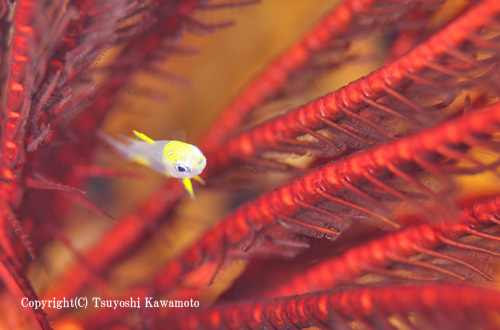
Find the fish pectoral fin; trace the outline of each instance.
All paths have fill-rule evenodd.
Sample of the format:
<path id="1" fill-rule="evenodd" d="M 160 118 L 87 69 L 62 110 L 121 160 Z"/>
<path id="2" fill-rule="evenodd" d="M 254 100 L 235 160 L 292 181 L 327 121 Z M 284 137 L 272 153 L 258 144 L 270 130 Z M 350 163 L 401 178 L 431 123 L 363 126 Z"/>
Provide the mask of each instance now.
<path id="1" fill-rule="evenodd" d="M 189 178 L 185 178 L 181 180 L 185 188 L 188 192 L 191 197 L 192 201 L 193 200 L 195 199 L 193 189 L 192 184 Z"/>
<path id="2" fill-rule="evenodd" d="M 205 181 L 200 177 L 198 176 L 196 176 L 192 178 L 199 182 L 203 185 L 205 185 Z"/>
<path id="3" fill-rule="evenodd" d="M 134 135 L 138 138 L 149 143 L 150 144 L 154 144 L 154 140 L 153 140 L 144 134 L 137 131 L 133 130 Z"/>
<path id="4" fill-rule="evenodd" d="M 193 189 L 192 183 L 190 179 L 188 178 L 184 178 L 186 179 L 182 179 L 183 184 L 185 188 L 193 200 L 195 199 Z M 193 177 L 193 179 L 194 179 L 202 184 L 205 184 L 205 181 L 198 176 Z"/>

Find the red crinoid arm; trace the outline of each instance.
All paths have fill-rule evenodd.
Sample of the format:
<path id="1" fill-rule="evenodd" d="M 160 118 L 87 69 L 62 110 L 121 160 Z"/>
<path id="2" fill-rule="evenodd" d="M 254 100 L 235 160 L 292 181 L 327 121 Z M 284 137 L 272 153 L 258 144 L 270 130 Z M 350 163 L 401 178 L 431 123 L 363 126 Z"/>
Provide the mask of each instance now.
<path id="1" fill-rule="evenodd" d="M 79 148 L 68 142 L 71 133 L 68 129 L 67 121 L 61 126 L 62 119 L 69 111 L 74 110 L 76 101 L 86 98 L 93 85 L 89 77 L 88 70 L 93 61 L 107 49 L 108 44 L 115 40 L 116 29 L 121 25 L 121 14 L 126 13 L 126 5 L 129 1 L 113 2 L 113 9 L 109 10 L 112 1 L 99 1 L 76 2 L 54 1 L 36 1 L 35 13 L 46 12 L 46 16 L 35 15 L 36 36 L 27 41 L 25 45 L 32 45 L 34 49 L 29 68 L 33 67 L 32 81 L 25 84 L 25 88 L 31 88 L 29 93 L 30 117 L 26 126 L 25 141 L 28 165 L 23 173 L 28 178 L 20 180 L 26 188 L 49 189 L 61 188 L 65 185 L 54 182 L 67 182 L 64 175 L 73 168 L 74 161 L 78 162 L 89 148 Z M 31 195 L 36 197 L 23 199 L 19 210 L 23 211 L 33 209 L 33 205 L 44 205 L 33 214 L 24 213 L 33 217 L 34 226 L 43 225 L 42 219 L 48 219 L 59 224 L 64 217 L 68 203 L 52 196 L 31 191 Z M 46 237 L 42 235 L 33 236 L 34 247 L 44 245 Z M 55 181 L 40 180 L 33 181 L 34 170 Z M 76 155 L 65 150 L 68 145 L 77 150 Z M 81 181 L 69 185 L 81 187 Z M 62 148 L 54 148 L 63 140 Z M 108 8 L 98 8 L 107 2 Z M 94 23 L 98 28 L 92 28 L 90 22 Z M 72 165 L 66 162 L 71 156 Z M 57 158 L 57 166 L 53 166 Z M 48 141 L 55 143 L 44 143 Z"/>
<path id="2" fill-rule="evenodd" d="M 200 4 L 201 0 L 184 0 L 173 4 L 169 1 L 160 0 L 155 1 L 155 5 L 147 8 L 145 13 L 146 27 L 140 27 L 125 43 L 122 49 L 112 64 L 107 69 L 109 73 L 109 78 L 100 88 L 91 104 L 87 106 L 82 116 L 87 120 L 79 120 L 74 122 L 74 130 L 81 134 L 88 132 L 90 124 L 95 129 L 101 125 L 104 112 L 112 108 L 116 101 L 118 93 L 123 87 L 128 85 L 134 73 L 150 68 L 152 63 L 159 63 L 164 61 L 170 54 L 163 45 L 169 42 L 175 44 L 181 40 L 180 36 L 189 18 Z M 96 131 L 91 128 L 91 132 Z"/>
<path id="3" fill-rule="evenodd" d="M 43 156 L 48 154 L 47 150 L 42 148 L 39 153 L 44 165 L 44 174 L 73 186 L 81 185 L 82 177 L 81 173 L 72 173 L 75 166 L 79 168 L 90 163 L 95 139 L 95 132 L 101 125 L 106 115 L 116 102 L 120 90 L 129 83 L 134 73 L 148 66 L 151 58 L 158 58 L 158 49 L 165 40 L 175 39 L 183 26 L 178 18 L 180 10 L 184 16 L 190 14 L 194 9 L 197 1 L 183 1 L 173 6 L 169 3 L 143 5 L 141 2 L 125 0 L 121 1 L 97 0 L 93 1 L 77 1 L 68 5 L 68 10 L 79 13 L 76 19 L 70 22 L 61 44 L 50 60 L 51 69 L 61 72 L 57 87 L 61 91 L 72 91 L 74 80 L 82 78 L 80 74 L 86 70 L 112 45 L 122 36 L 122 28 L 127 30 L 129 40 L 125 44 L 121 52 L 107 70 L 109 74 L 97 89 L 92 83 L 76 98 L 70 99 L 71 94 L 52 97 L 48 107 L 55 133 L 51 139 L 58 141 L 68 141 L 67 117 L 77 109 L 84 108 L 72 121 L 69 131 L 76 136 L 78 143 L 67 143 L 56 150 L 48 146 L 51 156 L 49 160 Z M 55 157 L 62 163 L 55 171 L 51 161 Z M 39 97 L 40 101 L 46 99 L 50 94 L 42 93 Z M 131 25 L 130 21 L 142 22 Z M 93 101 L 86 102 L 90 95 Z"/>
<path id="4" fill-rule="evenodd" d="M 160 320 L 153 329 L 160 329 L 166 323 L 173 329 L 298 329 L 310 327 L 322 329 L 447 329 L 463 330 L 474 329 L 493 329 L 499 326 L 497 315 L 500 311 L 500 292 L 492 289 L 463 285 L 440 284 L 436 285 L 367 287 L 313 293 L 297 296 L 233 303 L 202 310 L 195 308 L 187 316 L 183 313 L 174 315 L 174 319 Z"/>
<path id="5" fill-rule="evenodd" d="M 116 42 L 117 34 L 125 18 L 129 17 L 140 11 L 141 7 L 140 3 L 134 0 L 108 1 L 110 0 L 75 0 L 68 4 L 67 10 L 73 13 L 73 18 L 68 24 L 57 50 L 49 61 L 49 65 L 52 71 L 62 71 L 60 86 L 65 82 L 71 81 L 76 76 L 80 74 L 84 71 L 108 49 L 112 43 Z"/>
<path id="6" fill-rule="evenodd" d="M 46 108 L 49 124 L 53 126 L 55 133 L 52 137 L 53 140 L 68 140 L 68 129 L 66 121 L 68 114 L 78 109 L 89 95 L 94 93 L 95 85 L 88 82 L 89 78 L 85 71 L 117 40 L 117 32 L 123 23 L 124 18 L 139 10 L 140 4 L 126 0 L 119 1 L 101 0 L 94 1 L 74 1 L 68 7 L 68 11 L 74 14 L 76 19 L 70 21 L 59 45 L 53 56 L 48 59 L 49 65 L 48 75 L 45 79 L 48 86 L 42 90 L 37 97 L 36 109 Z M 43 161 L 50 163 L 46 170 L 50 177 L 56 178 L 68 184 L 77 186 L 81 182 L 72 182 L 63 176 L 68 172 L 61 172 L 61 168 L 72 170 L 75 160 L 81 163 L 83 159 L 90 161 L 89 136 L 93 137 L 97 129 L 101 124 L 105 112 L 111 108 L 111 103 L 100 103 L 96 101 L 84 108 L 81 114 L 74 119 L 72 125 L 72 134 L 76 134 L 85 147 L 75 147 L 74 143 L 67 144 L 59 148 L 58 153 L 65 155 L 56 157 L 63 162 L 70 160 L 72 164 L 61 164 L 60 169 L 51 174 L 53 156 L 48 160 L 43 157 L 48 151 L 43 148 L 39 153 Z M 73 90 L 75 83 L 86 86 L 84 91 L 74 96 Z M 94 95 L 97 100 L 106 85 Z M 51 153 L 53 148 L 47 146 Z M 55 91 L 60 94 L 54 96 Z"/>
<path id="7" fill-rule="evenodd" d="M 2 122 L 2 126 L 0 152 L 2 156 L 2 176 L 15 184 L 22 178 L 20 174 L 25 163 L 25 148 L 24 143 L 25 127 L 29 119 L 31 103 L 30 95 L 33 91 L 34 75 L 34 70 L 30 70 L 29 62 L 34 56 L 34 44 L 40 31 L 35 32 L 33 25 L 37 8 L 35 1 L 28 0 L 17 2 L 14 17 L 14 30 L 12 38 L 12 45 L 11 62 L 5 101 L 5 116 Z M 6 194 L 2 197 L 15 206 L 19 201 L 20 193 L 17 184 L 7 185 L 1 185 Z"/>
<path id="8" fill-rule="evenodd" d="M 13 19 L 13 27 L 10 58 L 10 65 L 7 84 L 4 115 L 1 125 L 1 135 L 0 152 L 1 156 L 0 173 L 4 181 L 0 182 L 2 214 L 2 226 L 7 229 L 12 225 L 15 231 L 25 246 L 30 255 L 34 259 L 34 253 L 23 227 L 16 214 L 22 200 L 24 188 L 23 182 L 24 178 L 24 170 L 26 163 L 26 135 L 29 122 L 35 116 L 32 112 L 32 96 L 36 89 L 36 78 L 39 71 L 44 71 L 37 66 L 40 62 L 38 57 L 41 47 L 38 43 L 44 34 L 52 27 L 38 17 L 36 13 L 43 12 L 47 7 L 47 3 L 43 1 L 21 1 L 16 4 Z M 8 243 L 3 242 L 5 251 L 9 252 Z M 13 260 L 19 257 L 10 255 Z"/>
<path id="9" fill-rule="evenodd" d="M 146 62 L 152 58 L 165 57 L 169 54 L 157 54 L 158 49 L 162 49 L 162 42 L 177 36 L 184 26 L 185 21 L 195 10 L 201 1 L 183 1 L 172 7 L 172 3 L 162 1 L 160 5 L 169 14 L 164 17 L 158 17 L 161 30 L 154 26 L 147 31 L 143 31 L 125 44 L 124 49 L 110 69 L 114 73 L 108 82 L 97 92 L 94 100 L 85 110 L 74 123 L 73 128 L 82 135 L 92 134 L 91 139 L 104 116 L 103 111 L 112 107 L 116 99 L 117 91 L 124 87 L 129 82 L 129 77 L 135 72 L 146 66 Z M 184 188 L 175 181 L 171 181 L 161 188 L 142 205 L 137 210 L 117 221 L 111 230 L 102 237 L 100 241 L 85 254 L 89 264 L 97 272 L 106 272 L 115 263 L 133 252 L 133 246 L 144 238 L 152 227 L 161 220 L 163 215 L 168 214 L 185 194 Z M 85 275 L 85 267 L 81 265 L 76 265 L 67 271 L 54 287 L 49 289 L 46 297 L 72 297 L 83 290 L 89 283 L 91 279 Z M 81 159 L 80 149 L 73 146 L 61 149 L 62 158 L 73 163 L 62 167 L 74 168 L 74 159 Z M 67 178 L 61 181 L 70 183 L 82 177 L 80 165 L 77 172 L 69 174 Z M 164 13 L 159 10 L 155 10 L 155 14 Z M 134 59 L 129 57 L 134 53 Z"/>
<path id="10" fill-rule="evenodd" d="M 175 289 L 191 271 L 205 269 L 206 283 L 213 277 L 213 270 L 218 271 L 226 261 L 233 258 L 250 257 L 244 252 L 275 254 L 284 251 L 296 252 L 305 246 L 292 241 L 275 237 L 273 228 L 282 227 L 305 234 L 333 238 L 341 234 L 343 227 L 361 218 L 379 224 L 395 227 L 401 226 L 393 215 L 388 218 L 384 213 L 397 200 L 416 205 L 418 214 L 431 219 L 454 218 L 450 192 L 442 190 L 434 191 L 422 184 L 432 175 L 448 186 L 451 173 L 473 173 L 483 172 L 500 164 L 500 158 L 490 164 L 472 163 L 472 167 L 453 165 L 456 161 L 467 160 L 466 151 L 472 147 L 481 147 L 498 153 L 500 145 L 492 140 L 500 126 L 500 102 L 493 106 L 446 122 L 435 127 L 361 153 L 355 154 L 336 162 L 331 162 L 307 173 L 303 176 L 240 207 L 195 243 L 180 257 L 168 263 L 147 283 L 126 293 L 125 297 L 150 296 L 152 291 L 156 297 Z M 112 313 L 99 314 L 92 322 L 105 323 L 117 318 L 120 314 L 118 310 Z M 417 200 L 426 197 L 435 205 L 431 208 Z M 421 183 L 418 179 L 423 173 L 428 174 Z M 456 258 L 452 262 L 460 263 Z"/>
<path id="11" fill-rule="evenodd" d="M 396 227 L 400 225 L 392 218 L 388 218 L 381 213 L 387 204 L 399 198 L 408 204 L 418 195 L 416 190 L 408 197 L 394 186 L 391 177 L 400 179 L 420 190 L 420 194 L 425 194 L 438 204 L 429 217 L 436 219 L 447 215 L 453 220 L 449 210 L 454 206 L 443 203 L 452 196 L 439 197 L 443 192 L 428 192 L 424 185 L 408 177 L 416 179 L 423 170 L 445 181 L 453 171 L 449 162 L 442 162 L 441 150 L 479 146 L 497 150 L 500 146 L 491 140 L 492 136 L 498 132 L 500 124 L 500 103 L 486 110 L 471 113 L 464 117 L 451 120 L 433 128 L 361 153 L 355 154 L 336 162 L 331 162 L 307 173 L 303 176 L 240 207 L 195 243 L 179 258 L 165 265 L 150 283 L 153 291 L 158 294 L 172 290 L 188 272 L 208 262 L 220 265 L 228 258 L 242 256 L 242 249 L 258 252 L 266 251 L 266 244 L 272 243 L 279 247 L 274 253 L 284 250 L 296 250 L 296 246 L 291 242 L 274 240 L 265 230 L 281 225 L 285 228 L 320 237 L 328 236 L 333 239 L 340 234 L 343 226 L 362 217 L 376 223 Z M 488 170 L 489 165 L 478 166 L 472 173 Z M 418 204 L 420 212 L 426 214 L 424 204 Z M 456 149 L 459 154 L 466 155 L 462 149 Z M 313 206 L 308 210 L 305 205 Z"/>
<path id="12" fill-rule="evenodd" d="M 235 163 L 245 163 L 254 167 L 260 165 L 270 169 L 275 160 L 269 159 L 269 152 L 304 154 L 311 151 L 313 155 L 342 156 L 347 151 L 365 149 L 371 146 L 434 124 L 445 116 L 444 112 L 454 99 L 465 90 L 477 90 L 481 79 L 496 81 L 493 94 L 498 96 L 498 76 L 495 69 L 500 57 L 498 39 L 491 38 L 490 26 L 497 26 L 500 3 L 496 1 L 483 1 L 472 8 L 428 40 L 400 58 L 347 86 L 270 120 L 232 138 L 217 149 L 206 149 L 209 169 L 223 171 Z M 481 92 L 487 91 L 490 87 L 481 86 Z"/>
<path id="13" fill-rule="evenodd" d="M 95 144 L 95 132 L 101 125 L 108 112 L 117 103 L 119 91 L 129 84 L 134 73 L 149 67 L 151 62 L 163 61 L 170 53 L 161 46 L 169 41 L 174 44 L 180 40 L 179 36 L 185 26 L 187 17 L 193 13 L 200 1 L 191 0 L 178 2 L 174 5 L 167 1 L 160 1 L 154 4 L 150 4 L 141 10 L 133 6 L 139 6 L 139 2 L 121 2 L 101 0 L 96 2 L 79 2 L 77 9 L 83 11 L 82 20 L 75 22 L 75 37 L 71 33 L 69 37 L 83 40 L 86 36 L 99 40 L 104 48 L 108 47 L 116 38 L 120 24 L 131 15 L 143 15 L 142 24 L 128 32 L 129 38 L 111 65 L 107 68 L 108 76 L 95 93 L 92 100 L 72 122 L 70 128 L 71 132 L 78 136 L 78 145 L 71 143 L 59 148 L 55 157 L 62 162 L 55 172 L 50 159 L 45 160 L 44 164 L 46 168 L 44 173 L 49 173 L 51 177 L 73 186 L 79 186 L 82 180 L 81 167 L 90 163 L 93 149 L 91 146 Z M 68 62 L 87 66 L 102 53 L 94 51 L 93 44 L 83 43 L 69 48 Z M 55 112 L 55 119 L 58 123 L 74 110 L 74 104 L 65 104 L 58 107 Z M 67 140 L 68 128 L 64 125 L 57 130 L 54 139 Z M 104 20 L 97 29 L 93 25 L 96 20 Z M 113 20 L 108 17 L 112 12 L 117 21 L 112 25 Z M 87 12 L 91 12 L 93 17 L 88 16 Z M 84 26 L 78 29 L 78 23 Z M 79 170 L 72 172 L 76 166 Z"/>
<path id="14" fill-rule="evenodd" d="M 168 210 L 172 209 L 185 194 L 184 188 L 177 181 L 171 180 L 169 185 L 166 185 L 153 196 L 148 199 L 138 210 L 118 220 L 114 226 L 102 237 L 97 244 L 84 253 L 86 264 L 77 263 L 66 271 L 62 277 L 56 282 L 54 286 L 42 293 L 42 296 L 48 299 L 54 297 L 74 297 L 87 287 L 92 282 L 93 277 L 88 274 L 89 267 L 97 274 L 105 273 L 114 264 L 130 253 L 134 252 L 134 246 L 145 238 L 151 228 L 155 226 L 161 217 Z M 49 312 L 57 313 L 61 310 L 51 310 Z"/>
<path id="15" fill-rule="evenodd" d="M 33 248 L 28 236 L 25 231 L 20 220 L 17 218 L 16 214 L 9 204 L 4 200 L 0 198 L 0 213 L 1 215 L 0 220 L 4 226 L 12 227 L 14 231 L 19 239 L 23 244 L 26 250 L 32 259 L 35 260 L 36 258 Z M 9 253 L 8 256 L 14 260 L 20 259 L 18 254 L 11 254 L 14 250 L 9 239 L 0 243 L 0 244 L 7 253 Z"/>
<path id="16" fill-rule="evenodd" d="M 327 14 L 308 34 L 283 53 L 266 68 L 260 75 L 250 82 L 234 101 L 223 111 L 219 119 L 210 127 L 202 140 L 203 150 L 211 148 L 222 142 L 237 128 L 241 127 L 249 114 L 259 106 L 285 92 L 285 88 L 296 78 L 303 79 L 302 71 L 311 69 L 314 65 L 315 58 L 328 50 L 348 49 L 349 42 L 357 35 L 372 31 L 378 26 L 387 24 L 401 19 L 403 15 L 424 3 L 428 8 L 437 7 L 442 1 L 400 1 L 347 0 Z M 327 65 L 331 66 L 344 60 L 345 52 L 340 51 L 341 55 Z"/>
<path id="17" fill-rule="evenodd" d="M 64 17 L 62 27 L 57 30 L 58 34 L 49 43 L 55 43 L 54 49 L 49 52 L 50 56 L 43 65 L 48 67 L 46 74 L 42 76 L 41 81 L 47 83 L 38 92 L 35 98 L 36 104 L 35 109 L 39 111 L 43 108 L 47 114 L 41 114 L 48 123 L 57 127 L 66 116 L 80 106 L 82 102 L 92 94 L 95 86 L 88 77 L 88 69 L 109 47 L 117 38 L 117 31 L 122 24 L 123 18 L 138 10 L 139 4 L 134 1 L 123 0 L 119 1 L 100 0 L 82 1 L 78 0 L 68 3 Z"/>
<path id="18" fill-rule="evenodd" d="M 81 107 L 82 100 L 87 99 L 95 86 L 90 77 L 89 68 L 108 48 L 110 44 L 116 40 L 116 31 L 121 27 L 123 15 L 128 15 L 139 5 L 133 1 L 125 0 L 118 1 L 98 0 L 92 1 L 50 2 L 46 11 L 54 17 L 40 19 L 50 23 L 49 33 L 43 34 L 38 44 L 40 56 L 35 58 L 38 62 L 36 84 L 32 98 L 32 115 L 29 125 L 27 144 L 29 166 L 23 174 L 29 178 L 24 181 L 26 187 L 40 189 L 55 189 L 62 188 L 67 184 L 73 187 L 81 187 L 83 182 L 81 174 L 77 179 L 68 175 L 75 167 L 75 163 L 81 165 L 92 160 L 90 155 L 93 150 L 87 140 L 74 134 L 68 124 L 68 114 Z M 30 190 L 30 198 L 24 199 L 20 209 L 26 211 L 25 215 L 32 218 L 35 233 L 39 226 L 43 226 L 47 218 L 58 224 L 62 223 L 70 204 L 67 200 L 43 192 Z M 101 210 L 79 194 L 68 194 L 67 196 L 94 210 Z M 37 235 L 32 238 L 34 246 L 41 246 L 51 238 L 43 235 Z M 87 124 L 95 122 L 93 116 L 83 117 L 75 118 Z M 35 170 L 51 180 L 33 180 L 36 176 Z M 89 135 L 95 135 L 96 126 L 85 132 Z M 29 212 L 35 208 L 38 212 Z"/>
<path id="19" fill-rule="evenodd" d="M 0 3 L 0 36 L 1 34 L 0 41 L 0 51 L 2 54 L 6 54 L 9 47 L 9 31 L 11 27 L 11 21 L 10 12 L 12 7 L 9 0 L 2 0 Z M 0 80 L 2 84 L 6 81 L 8 74 L 8 62 L 4 62 L 0 64 Z M 0 112 L 0 119 L 3 119 L 4 114 Z"/>
<path id="20" fill-rule="evenodd" d="M 24 272 L 15 267 L 11 261 L 4 255 L 2 250 L 1 256 L 2 268 L 0 271 L 3 280 L 6 285 L 12 285 L 16 284 L 18 288 L 10 287 L 10 290 L 15 293 L 16 302 L 22 305 L 29 306 L 29 302 L 38 302 L 39 300 L 34 290 L 31 285 L 29 280 L 25 277 Z M 44 312 L 41 308 L 34 309 L 36 308 L 25 307 L 26 313 L 32 321 L 32 325 L 35 326 L 37 322 L 41 330 L 52 330 Z M 12 276 L 14 283 L 4 278 L 5 273 L 3 267 Z M 16 294 L 18 290 L 22 294 Z"/>
<path id="21" fill-rule="evenodd" d="M 145 176 L 131 170 L 126 170 L 113 167 L 102 166 L 97 164 L 88 165 L 76 166 L 73 170 L 74 175 L 87 179 L 92 178 L 113 178 L 126 177 L 139 179 L 143 179 Z"/>
<path id="22" fill-rule="evenodd" d="M 498 227 L 500 216 L 500 196 L 486 200 L 478 202 L 462 210 L 456 223 L 423 224 L 401 230 L 353 247 L 339 256 L 324 260 L 303 272 L 296 275 L 277 287 L 272 288 L 265 296 L 270 297 L 276 297 L 332 289 L 341 284 L 347 284 L 355 282 L 357 277 L 371 273 L 376 273 L 415 280 L 420 279 L 434 279 L 421 275 L 415 268 L 423 268 L 431 271 L 436 278 L 447 277 L 457 278 L 461 280 L 465 279 L 459 268 L 460 264 L 481 279 L 492 280 L 492 274 L 482 269 L 485 264 L 484 256 L 488 255 L 499 258 L 500 253 L 496 251 L 500 245 L 500 236 L 482 239 L 489 242 L 484 249 L 476 242 L 469 244 L 457 241 L 464 236 L 482 238 L 481 236 L 471 235 L 471 230 L 479 231 L 487 228 Z M 461 249 L 469 254 L 466 259 L 479 259 L 475 265 L 459 258 L 447 265 L 436 265 L 413 258 L 424 250 L 434 250 L 438 251 L 444 247 L 448 248 L 446 252 L 442 252 L 444 257 L 449 256 L 450 248 Z M 399 272 L 391 269 L 399 261 L 413 267 L 411 272 Z M 490 245 L 497 242 L 497 249 Z"/>
<path id="23" fill-rule="evenodd" d="M 77 97 L 70 100 L 63 95 L 58 99 L 50 103 L 50 114 L 52 118 L 52 124 L 60 124 L 68 115 L 84 105 L 87 105 L 80 117 L 73 121 L 73 129 L 78 134 L 83 133 L 75 128 L 82 125 L 89 130 L 89 136 L 101 123 L 102 115 L 93 120 L 87 113 L 102 113 L 109 111 L 110 107 L 94 109 L 98 104 L 89 105 L 84 102 L 92 95 L 95 99 L 99 94 L 93 95 L 95 86 L 87 82 L 83 74 L 109 48 L 116 43 L 119 36 L 119 32 L 127 18 L 137 15 L 144 9 L 142 3 L 132 0 L 111 1 L 107 0 L 95 0 L 91 1 L 74 1 L 68 6 L 68 10 L 78 14 L 74 20 L 70 21 L 57 51 L 49 61 L 50 67 L 53 71 L 61 71 L 61 76 L 58 83 L 59 91 L 64 92 L 66 88 L 72 92 L 73 86 L 71 85 L 77 78 L 82 83 L 88 83 L 89 87 Z M 101 93 L 107 87 L 105 82 L 104 86 L 97 90 Z M 138 30 L 139 23 L 133 25 Z M 108 80 L 116 79 L 115 76 Z M 114 89 L 116 93 L 119 88 Z M 124 84 L 129 80 L 125 79 Z"/>
<path id="24" fill-rule="evenodd" d="M 0 246 L 0 277 L 5 285 L 9 288 L 14 297 L 16 297 L 16 302 L 23 305 L 31 301 L 35 302 L 39 300 L 24 272 L 20 270 L 19 266 L 17 266 L 15 262 L 8 257 L 4 250 Z M 26 307 L 27 314 L 32 321 L 34 327 L 37 321 L 41 330 L 50 330 L 51 328 L 42 309 L 37 309 Z"/>
<path id="25" fill-rule="evenodd" d="M 223 2 L 212 4 L 211 3 L 205 4 L 201 4 L 198 9 L 207 10 L 215 10 L 228 8 L 241 7 L 249 5 L 252 5 L 260 2 L 260 0 L 240 0 L 236 1 L 231 1 Z"/>

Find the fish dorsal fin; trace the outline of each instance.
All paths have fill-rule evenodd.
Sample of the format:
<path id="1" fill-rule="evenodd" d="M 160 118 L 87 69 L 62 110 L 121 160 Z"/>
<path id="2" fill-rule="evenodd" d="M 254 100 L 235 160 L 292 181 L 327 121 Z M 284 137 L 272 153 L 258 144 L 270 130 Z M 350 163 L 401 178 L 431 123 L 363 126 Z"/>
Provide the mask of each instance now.
<path id="1" fill-rule="evenodd" d="M 180 130 L 176 130 L 172 135 L 172 139 L 175 140 L 183 142 L 186 142 L 186 134 L 185 130 L 184 130 L 178 129 Z"/>
<path id="2" fill-rule="evenodd" d="M 150 144 L 154 144 L 154 140 L 153 140 L 144 134 L 137 131 L 133 130 L 133 132 L 137 138 L 138 138 L 149 143 Z"/>

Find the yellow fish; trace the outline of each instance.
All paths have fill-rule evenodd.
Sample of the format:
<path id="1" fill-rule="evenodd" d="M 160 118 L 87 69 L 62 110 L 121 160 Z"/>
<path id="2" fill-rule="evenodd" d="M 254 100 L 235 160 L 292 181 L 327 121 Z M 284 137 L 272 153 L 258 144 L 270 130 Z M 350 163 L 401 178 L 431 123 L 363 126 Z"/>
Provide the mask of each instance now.
<path id="1" fill-rule="evenodd" d="M 195 179 L 204 185 L 204 181 L 199 177 L 206 165 L 206 158 L 200 150 L 196 146 L 179 141 L 165 140 L 161 140 L 155 141 L 145 135 L 134 130 L 136 139 L 126 138 L 129 143 L 125 144 L 121 143 L 101 132 L 97 132 L 99 137 L 114 148 L 129 161 L 135 162 L 148 167 L 158 172 L 163 173 L 170 177 L 181 179 L 184 186 L 193 200 L 194 194 L 192 184 L 190 179 Z"/>

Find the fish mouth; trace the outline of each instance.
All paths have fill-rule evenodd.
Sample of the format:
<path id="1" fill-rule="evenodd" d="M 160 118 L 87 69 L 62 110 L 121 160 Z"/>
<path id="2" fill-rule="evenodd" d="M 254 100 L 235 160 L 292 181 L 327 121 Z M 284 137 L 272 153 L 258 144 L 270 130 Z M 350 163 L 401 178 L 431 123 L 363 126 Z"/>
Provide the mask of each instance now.
<path id="1" fill-rule="evenodd" d="M 197 165 L 200 167 L 204 168 L 206 165 L 206 159 L 204 156 L 199 160 Z"/>

